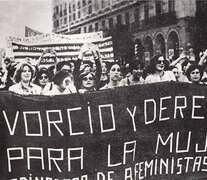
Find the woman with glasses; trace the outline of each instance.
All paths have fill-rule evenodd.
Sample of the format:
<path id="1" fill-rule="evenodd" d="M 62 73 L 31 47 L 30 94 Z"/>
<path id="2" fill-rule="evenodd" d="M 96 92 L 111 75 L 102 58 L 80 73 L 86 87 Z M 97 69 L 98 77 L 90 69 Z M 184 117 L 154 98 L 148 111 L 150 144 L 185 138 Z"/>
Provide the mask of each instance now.
<path id="1" fill-rule="evenodd" d="M 9 89 L 9 91 L 22 95 L 29 95 L 34 94 L 32 95 L 37 95 L 41 93 L 41 87 L 38 87 L 40 86 L 34 84 L 31 82 L 34 74 L 34 71 L 31 65 L 27 63 L 26 63 L 19 64 L 19 68 L 18 66 L 17 68 L 14 75 L 14 80 L 16 84 L 12 85 Z"/>
<path id="2" fill-rule="evenodd" d="M 37 74 L 37 76 L 34 81 L 34 83 L 38 85 L 43 89 L 51 80 L 51 76 L 49 72 L 46 68 L 41 68 Z"/>
<path id="3" fill-rule="evenodd" d="M 83 72 L 80 76 L 81 84 L 81 88 L 77 91 L 82 94 L 83 93 L 90 91 L 90 92 L 92 91 L 96 91 L 96 75 L 95 77 L 94 73 L 90 72 Z"/>
<path id="4" fill-rule="evenodd" d="M 167 81 L 176 81 L 175 77 L 172 71 L 165 71 L 166 65 L 167 65 L 167 61 L 164 57 L 163 55 L 159 54 L 151 58 L 150 63 L 148 69 L 148 75 L 145 80 L 145 83 L 151 83 Z"/>
<path id="5" fill-rule="evenodd" d="M 104 86 L 101 88 L 100 88 L 101 90 L 106 89 L 114 88 L 120 86 L 120 82 L 122 78 L 121 73 L 121 69 L 119 64 L 115 63 L 113 64 L 112 65 L 110 69 L 109 67 L 109 83 Z"/>

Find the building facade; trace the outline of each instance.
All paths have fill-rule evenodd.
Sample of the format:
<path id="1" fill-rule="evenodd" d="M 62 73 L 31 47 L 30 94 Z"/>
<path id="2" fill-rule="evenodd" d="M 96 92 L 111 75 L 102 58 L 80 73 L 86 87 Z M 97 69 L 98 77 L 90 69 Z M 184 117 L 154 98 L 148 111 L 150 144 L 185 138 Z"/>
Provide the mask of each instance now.
<path id="1" fill-rule="evenodd" d="M 196 0 L 53 0 L 53 32 L 65 34 L 74 33 L 85 33 L 98 31 L 102 30 L 106 32 L 119 25 L 123 25 L 127 27 L 129 31 L 133 36 L 133 40 L 135 45 L 135 53 L 137 56 L 142 50 L 142 56 L 144 53 L 145 60 L 149 60 L 154 53 L 162 53 L 168 58 L 177 57 L 187 43 L 193 44 L 191 36 L 193 19 L 195 18 L 196 12 Z"/>

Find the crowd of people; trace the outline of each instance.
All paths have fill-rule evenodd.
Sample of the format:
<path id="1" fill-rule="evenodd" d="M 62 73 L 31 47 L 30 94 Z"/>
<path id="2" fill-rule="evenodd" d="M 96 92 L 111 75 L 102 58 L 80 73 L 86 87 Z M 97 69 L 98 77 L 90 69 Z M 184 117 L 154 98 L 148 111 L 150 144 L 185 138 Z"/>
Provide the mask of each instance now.
<path id="1" fill-rule="evenodd" d="M 79 53 L 78 60 L 76 61 L 64 61 L 58 62 L 56 52 L 51 49 L 46 49 L 35 63 L 31 63 L 30 58 L 27 58 L 23 61 L 19 63 L 12 63 L 9 58 L 5 58 L 4 61 L 5 68 L 1 68 L 0 73 L 0 90 L 8 90 L 17 94 L 24 95 L 47 95 L 51 96 L 56 95 L 78 93 L 84 93 L 107 89 L 111 89 L 122 86 L 128 86 L 140 84 L 146 84 L 167 81 L 174 81 L 198 84 L 207 84 L 207 70 L 206 66 L 207 50 L 199 54 L 201 59 L 197 60 L 188 58 L 186 51 L 183 51 L 178 58 L 171 62 L 165 58 L 163 54 L 157 54 L 152 57 L 148 64 L 138 59 L 132 61 L 123 67 L 117 62 L 110 63 L 101 61 L 99 49 L 93 43 L 89 43 L 83 45 Z M 54 61 L 54 64 L 48 68 L 42 67 L 40 65 L 46 53 L 52 54 L 51 58 L 51 62 Z"/>

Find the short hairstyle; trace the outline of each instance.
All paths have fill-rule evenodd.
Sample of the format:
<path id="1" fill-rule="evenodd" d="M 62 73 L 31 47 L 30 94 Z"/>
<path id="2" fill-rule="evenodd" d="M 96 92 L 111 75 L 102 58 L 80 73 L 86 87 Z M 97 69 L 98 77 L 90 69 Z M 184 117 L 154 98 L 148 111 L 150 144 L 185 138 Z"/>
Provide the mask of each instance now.
<path id="1" fill-rule="evenodd" d="M 199 65 L 195 63 L 194 63 L 192 64 L 188 67 L 188 68 L 186 72 L 186 75 L 189 81 L 191 81 L 190 78 L 190 76 L 191 72 L 195 70 L 196 69 L 198 69 L 200 73 L 200 79 L 202 79 L 203 74 L 203 70 L 202 66 Z"/>
<path id="2" fill-rule="evenodd" d="M 91 74 L 95 81 L 97 80 L 97 79 L 94 73 L 90 72 L 84 72 L 80 74 L 79 77 L 81 81 L 85 76 L 86 76 L 90 74 Z"/>
<path id="3" fill-rule="evenodd" d="M 143 62 L 139 60 L 136 60 L 132 61 L 129 65 L 129 71 L 132 72 L 132 70 L 138 68 L 136 67 L 140 66 L 140 69 L 144 69 L 145 66 Z"/>
<path id="4" fill-rule="evenodd" d="M 164 58 L 164 64 L 167 65 L 168 65 L 167 61 L 164 56 L 161 54 L 157 54 L 153 56 L 150 60 L 149 67 L 148 66 L 149 69 L 148 70 L 150 74 L 154 74 L 156 70 L 156 66 L 158 62 L 158 60 L 161 56 L 162 57 Z"/>
<path id="5" fill-rule="evenodd" d="M 31 72 L 31 76 L 30 83 L 32 79 L 34 74 L 34 71 L 32 67 L 29 63 L 22 63 L 16 70 L 14 76 L 14 80 L 17 84 L 18 83 L 21 81 L 21 73 L 22 73 L 25 66 L 29 67 L 29 68 Z"/>
<path id="6" fill-rule="evenodd" d="M 72 75 L 69 73 L 63 70 L 59 70 L 61 71 L 57 71 L 55 75 L 53 76 L 53 80 L 54 84 L 59 85 L 61 84 L 66 77 L 71 77 L 72 80 Z"/>
<path id="7" fill-rule="evenodd" d="M 56 65 L 56 70 L 59 71 L 61 70 L 64 65 L 70 66 L 71 68 L 71 64 L 70 61 L 60 61 L 62 62 L 58 62 Z"/>
<path id="8" fill-rule="evenodd" d="M 37 70 L 37 75 L 34 81 L 35 84 L 39 85 L 39 80 L 42 74 L 46 74 L 48 77 L 50 82 L 51 80 L 51 76 L 52 78 L 51 74 L 47 68 L 41 68 L 38 72 Z"/>
<path id="9" fill-rule="evenodd" d="M 6 57 L 4 60 L 4 63 L 6 61 L 11 62 L 10 58 Z"/>

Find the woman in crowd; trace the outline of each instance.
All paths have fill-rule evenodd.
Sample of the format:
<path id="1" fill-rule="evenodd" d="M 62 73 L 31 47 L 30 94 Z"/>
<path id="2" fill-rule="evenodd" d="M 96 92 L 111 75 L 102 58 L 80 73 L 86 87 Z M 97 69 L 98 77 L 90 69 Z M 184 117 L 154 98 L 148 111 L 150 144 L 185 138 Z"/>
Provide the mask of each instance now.
<path id="1" fill-rule="evenodd" d="M 101 76 L 97 89 L 99 89 L 107 84 L 108 84 L 109 81 L 108 74 L 107 66 L 105 62 L 102 62 L 101 65 L 102 71 Z"/>
<path id="2" fill-rule="evenodd" d="M 90 72 L 83 72 L 80 76 L 80 78 L 79 78 L 81 81 L 81 89 L 78 90 L 78 92 L 82 94 L 83 93 L 90 91 L 90 92 L 92 91 L 96 91 L 96 75 L 95 77 L 94 73 Z"/>
<path id="3" fill-rule="evenodd" d="M 114 88 L 120 86 L 121 76 L 121 69 L 119 64 L 115 63 L 114 63 L 109 70 L 109 83 L 102 87 L 101 90 L 106 89 Z"/>
<path id="4" fill-rule="evenodd" d="M 203 84 L 203 82 L 201 82 L 202 77 L 203 75 L 203 71 L 202 66 L 201 66 L 197 64 L 191 64 L 187 70 L 186 73 L 186 75 L 189 81 L 194 84 Z"/>
<path id="5" fill-rule="evenodd" d="M 42 68 L 37 72 L 37 76 L 34 81 L 35 84 L 38 85 L 43 89 L 51 80 L 51 76 L 48 70 L 49 69 L 43 68 Z"/>
<path id="6" fill-rule="evenodd" d="M 151 60 L 150 59 L 149 69 L 148 67 L 149 73 L 148 71 L 149 75 L 146 77 L 145 82 L 146 83 L 151 83 L 167 81 L 176 81 L 174 74 L 170 71 L 165 71 L 165 65 L 167 64 L 165 59 L 163 55 L 159 54 L 154 56 L 153 56 Z"/>
<path id="7" fill-rule="evenodd" d="M 14 80 L 16 84 L 12 85 L 9 89 L 9 91 L 22 95 L 29 95 L 34 94 L 32 95 L 37 95 L 41 93 L 41 87 L 40 87 L 37 85 L 36 85 L 31 82 L 34 74 L 34 71 L 31 65 L 27 63 L 22 63 L 16 70 L 14 76 Z"/>
<path id="8" fill-rule="evenodd" d="M 138 60 L 135 60 L 129 64 L 129 66 L 130 76 L 128 76 L 121 80 L 120 84 L 122 85 L 120 86 L 127 86 L 140 84 L 144 84 L 143 73 L 144 67 L 144 63 L 142 63 L 142 62 Z"/>
<path id="9" fill-rule="evenodd" d="M 173 73 L 175 77 L 176 81 L 179 81 L 180 74 L 179 70 L 177 66 L 169 66 L 169 68 L 168 69 L 173 72 Z"/>
<path id="10" fill-rule="evenodd" d="M 53 95 L 70 94 L 75 93 L 77 92 L 74 85 L 73 80 L 73 76 L 69 73 L 63 70 L 61 70 L 57 72 L 56 73 L 53 77 L 53 84 L 50 90 L 46 92 L 43 92 L 43 95 L 48 95 L 53 96 Z"/>
<path id="11" fill-rule="evenodd" d="M 96 76 L 97 81 L 99 81 L 101 76 L 101 69 L 100 54 L 99 49 L 94 44 L 90 43 L 88 44 L 84 44 L 81 49 L 78 56 L 78 60 L 75 63 L 74 71 L 73 72 L 75 85 L 77 89 L 80 89 L 81 87 L 81 79 L 79 79 L 81 74 L 84 72 L 94 72 L 95 78 Z M 86 57 L 86 53 L 91 54 L 90 58 L 88 60 L 84 60 Z M 95 62 L 95 66 L 94 64 Z"/>

